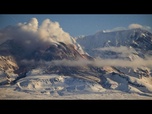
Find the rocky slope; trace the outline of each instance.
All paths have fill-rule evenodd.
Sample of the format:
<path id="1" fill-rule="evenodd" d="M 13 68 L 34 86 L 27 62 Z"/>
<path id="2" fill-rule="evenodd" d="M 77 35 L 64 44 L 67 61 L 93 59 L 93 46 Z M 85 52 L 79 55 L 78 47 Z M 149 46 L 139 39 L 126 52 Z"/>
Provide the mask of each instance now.
<path id="1" fill-rule="evenodd" d="M 71 44 L 66 44 L 62 42 L 54 43 L 51 44 L 45 47 L 39 47 L 35 49 L 32 51 L 28 52 L 18 43 L 13 40 L 9 40 L 0 45 L 1 48 L 1 52 L 0 59 L 2 63 L 1 66 L 1 71 L 7 72 L 8 71 L 12 71 L 10 72 L 12 73 L 8 74 L 11 79 L 14 74 L 17 76 L 15 80 L 14 79 L 15 83 L 18 79 L 25 77 L 27 73 L 33 69 L 39 68 L 43 68 L 44 69 L 44 73 L 49 74 L 60 74 L 65 75 L 78 76 L 81 78 L 88 78 L 88 79 L 92 77 L 92 79 L 96 80 L 97 79 L 93 76 L 99 76 L 100 72 L 96 68 L 92 66 L 80 66 L 66 65 L 66 60 L 70 61 L 69 62 L 73 61 L 77 62 L 79 59 L 86 60 L 95 60 L 90 56 L 89 55 L 82 53 L 84 54 L 79 53 L 75 45 Z M 60 64 L 58 65 L 53 62 L 62 62 L 63 59 L 63 62 L 61 66 Z M 83 77 L 80 76 L 84 75 L 83 76 Z M 64 61 L 65 59 L 65 63 Z"/>

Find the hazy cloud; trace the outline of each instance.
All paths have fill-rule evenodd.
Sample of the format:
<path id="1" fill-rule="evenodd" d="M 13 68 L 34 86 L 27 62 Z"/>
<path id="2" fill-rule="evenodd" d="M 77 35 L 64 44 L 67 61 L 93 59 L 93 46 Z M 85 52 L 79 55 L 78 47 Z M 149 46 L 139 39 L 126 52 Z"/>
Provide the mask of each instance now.
<path id="1" fill-rule="evenodd" d="M 124 27 L 117 27 L 115 28 L 102 31 L 105 32 L 111 32 L 123 30 L 128 30 Z"/>
<path id="2" fill-rule="evenodd" d="M 68 59 L 58 60 L 46 61 L 42 60 L 38 61 L 30 60 L 31 61 L 27 60 L 23 60 L 22 63 L 27 64 L 39 66 L 39 65 L 44 66 L 61 66 L 78 67 L 84 67 L 90 65 L 97 67 L 111 66 L 120 67 L 138 68 L 143 67 L 147 67 L 152 68 L 152 61 L 151 63 L 152 57 L 150 56 L 144 59 L 140 58 L 137 58 L 131 61 L 126 59 L 110 59 L 96 58 L 93 60 L 88 60 L 80 58 L 81 59 L 75 60 L 66 60 Z"/>
<path id="3" fill-rule="evenodd" d="M 146 60 L 140 58 L 136 59 L 132 61 L 127 60 L 115 59 L 98 59 L 92 64 L 99 67 L 102 66 L 108 66 L 123 67 L 127 67 L 136 68 L 144 66 L 148 67 L 152 67 L 152 63 L 150 62 L 152 59 L 152 58 L 146 59 Z"/>
<path id="4" fill-rule="evenodd" d="M 80 67 L 90 65 L 98 67 L 110 66 L 121 67 L 125 67 L 136 68 L 145 66 L 147 67 L 151 67 L 152 69 L 152 61 L 151 63 L 152 57 L 150 57 L 146 59 L 145 60 L 141 58 L 136 59 L 132 61 L 119 59 L 107 59 L 97 58 L 93 61 L 81 59 L 79 60 L 72 60 L 74 61 L 63 59 L 65 60 L 55 60 L 50 62 L 46 62 L 47 65 L 65 66 L 75 67 L 80 66 Z"/>
<path id="5" fill-rule="evenodd" d="M 123 57 L 127 57 L 133 53 L 137 53 L 136 52 L 133 48 L 130 48 L 125 46 L 122 46 L 118 47 L 109 47 L 97 48 L 93 50 L 104 51 L 110 51 L 118 53 L 120 53 L 120 56 Z"/>
<path id="6" fill-rule="evenodd" d="M 124 27 L 117 27 L 112 29 L 104 30 L 102 31 L 105 32 L 111 32 L 123 30 L 132 29 L 140 28 L 145 30 L 152 31 L 150 26 L 142 25 L 135 23 L 133 23 L 129 25 L 128 28 Z"/>

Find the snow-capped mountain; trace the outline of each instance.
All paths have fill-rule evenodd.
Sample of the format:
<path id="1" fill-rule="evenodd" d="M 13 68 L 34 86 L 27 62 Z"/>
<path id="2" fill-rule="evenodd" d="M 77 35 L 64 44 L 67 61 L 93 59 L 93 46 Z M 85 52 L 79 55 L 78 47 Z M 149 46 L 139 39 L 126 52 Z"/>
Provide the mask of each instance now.
<path id="1" fill-rule="evenodd" d="M 150 58 L 152 54 L 152 33 L 149 32 L 145 30 L 139 29 L 132 29 L 130 30 L 126 30 L 111 32 L 99 32 L 93 35 L 77 38 L 76 40 L 83 48 L 86 52 L 90 55 L 94 57 L 99 57 L 108 59 L 122 59 L 122 60 L 126 59 L 132 61 L 142 59 L 140 60 Z"/>
<path id="2" fill-rule="evenodd" d="M 127 78 L 133 80 L 130 78 L 145 80 L 145 79 L 150 81 L 151 82 L 152 71 L 151 66 L 146 66 L 147 62 L 147 58 L 149 58 L 149 62 L 150 62 L 152 53 L 152 34 L 148 31 L 140 29 L 129 29 L 131 30 L 127 30 L 108 32 L 104 32 L 102 31 L 92 35 L 81 37 L 76 38 L 76 40 L 83 48 L 90 55 L 94 57 L 99 57 L 105 60 L 105 64 L 107 65 L 107 68 L 103 67 L 108 73 L 108 75 L 104 75 L 101 80 L 105 80 L 103 83 L 107 80 L 114 80 L 114 82 L 118 82 L 119 81 L 113 77 L 115 77 L 115 73 L 120 76 L 123 76 L 123 78 Z M 130 61 L 129 64 L 131 64 L 132 65 L 128 65 L 128 63 L 123 61 Z M 132 66 L 137 63 L 136 68 Z M 127 81 L 127 83 L 131 83 L 131 85 L 134 83 Z M 108 84 L 107 83 L 103 85 L 105 85 L 107 88 Z M 109 72 L 113 72 L 111 76 L 111 73 L 109 76 Z M 141 61 L 145 64 L 140 64 L 141 62 Z M 106 64 L 106 60 L 107 58 L 108 60 Z M 118 66 L 116 66 L 120 64 L 122 65 Z M 108 69 L 106 68 L 110 69 L 112 70 L 106 70 Z M 110 63 L 109 63 L 109 61 L 110 61 L 112 62 Z M 115 72 L 119 71 L 119 73 Z M 114 63 L 113 65 L 110 64 Z"/>
<path id="3" fill-rule="evenodd" d="M 110 32 L 106 32 L 100 31 L 102 32 L 97 32 L 96 34 L 87 36 L 81 37 L 76 38 L 76 40 L 90 55 L 94 55 L 95 51 L 95 49 L 99 48 L 108 47 L 116 47 L 125 46 L 129 48 L 134 48 L 136 51 L 139 50 L 143 53 L 148 53 L 151 49 L 152 51 L 152 33 L 149 32 L 145 30 L 139 29 L 133 29 L 129 30 L 126 30 Z"/>
<path id="4" fill-rule="evenodd" d="M 23 43 L 21 43 L 13 39 L 3 42 L 0 46 L 0 79 L 3 76 L 7 76 L 8 81 L 12 82 L 10 86 L 15 87 L 15 91 L 32 91 L 35 89 L 43 93 L 47 93 L 49 94 L 56 91 L 59 95 L 63 95 L 68 91 L 76 92 L 80 90 L 90 91 L 90 86 L 93 91 L 100 92 L 107 90 L 105 89 L 114 90 L 119 90 L 123 92 L 130 92 L 142 94 L 146 93 L 148 94 L 152 92 L 152 85 L 151 68 L 143 65 L 135 68 L 132 67 L 130 62 L 134 62 L 136 60 L 141 62 L 151 56 L 152 45 L 152 34 L 147 31 L 139 29 L 134 29 L 130 30 L 126 30 L 114 32 L 99 32 L 94 35 L 88 36 L 83 36 L 76 38 L 76 40 L 72 38 L 72 44 L 68 44 L 64 42 L 58 42 L 58 41 L 43 45 L 38 45 L 32 48 L 28 47 L 24 47 Z M 123 65 L 117 66 L 119 63 L 111 61 L 110 65 L 108 61 L 110 61 L 114 59 L 127 61 L 128 66 Z M 98 59 L 97 57 L 101 57 L 103 59 Z M 0 86 L 4 83 L 0 82 Z"/>

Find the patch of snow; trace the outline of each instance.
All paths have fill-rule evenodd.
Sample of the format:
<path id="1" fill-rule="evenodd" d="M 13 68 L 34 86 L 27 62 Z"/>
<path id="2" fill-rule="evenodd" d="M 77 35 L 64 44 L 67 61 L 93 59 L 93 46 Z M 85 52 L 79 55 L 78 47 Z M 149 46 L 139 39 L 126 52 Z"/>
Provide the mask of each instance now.
<path id="1" fill-rule="evenodd" d="M 44 70 L 39 68 L 35 69 L 34 69 L 26 73 L 27 76 L 36 75 L 40 75 L 44 73 Z"/>
<path id="2" fill-rule="evenodd" d="M 0 87 L 0 99 L 152 99 L 151 94 L 147 95 L 147 96 L 142 92 L 140 88 L 135 88 L 137 87 L 128 84 L 127 80 L 117 75 L 114 75 L 106 74 L 108 83 L 111 84 L 110 90 L 105 88 L 101 86 L 103 85 L 96 82 L 93 82 L 78 78 L 69 76 L 65 76 L 53 74 L 49 75 L 37 75 L 33 74 L 35 75 L 30 75 L 24 78 L 18 80 L 18 82 L 14 85 L 8 86 L 4 86 L 4 85 Z M 143 79 L 142 81 L 141 80 L 137 80 L 136 79 L 137 83 L 146 82 L 147 79 Z M 131 82 L 135 82 L 135 78 L 130 78 Z M 141 81 L 141 82 L 137 82 L 140 81 Z"/>

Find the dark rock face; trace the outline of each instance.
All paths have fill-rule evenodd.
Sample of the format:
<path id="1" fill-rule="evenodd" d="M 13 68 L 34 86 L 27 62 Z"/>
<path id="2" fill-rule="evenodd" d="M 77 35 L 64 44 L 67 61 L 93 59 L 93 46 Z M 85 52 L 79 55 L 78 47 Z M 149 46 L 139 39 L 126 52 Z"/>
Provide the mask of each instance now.
<path id="1" fill-rule="evenodd" d="M 51 62 L 55 60 L 65 60 L 76 61 L 80 59 L 89 60 L 95 60 L 90 56 L 85 54 L 81 54 L 75 49 L 74 45 L 70 44 L 65 44 L 62 42 L 54 43 L 49 45 L 45 47 L 39 47 L 29 52 L 20 44 L 16 42 L 13 40 L 9 40 L 0 45 L 0 49 L 1 49 L 0 53 L 0 57 L 4 59 L 0 59 L 1 61 L 2 62 L 6 64 L 2 65 L 1 64 L 1 69 L 3 69 L 3 71 L 6 71 L 10 69 L 11 67 L 11 72 L 18 75 L 18 76 L 14 82 L 23 77 L 25 77 L 25 74 L 29 71 L 35 68 L 44 68 L 45 70 L 44 72 L 48 74 L 56 74 L 69 75 L 73 76 L 80 75 L 84 76 L 87 75 L 95 76 L 99 76 L 101 74 L 92 66 L 79 66 L 81 67 L 75 66 L 69 66 L 63 65 L 63 66 L 52 64 L 47 64 L 44 62 Z M 14 64 L 8 63 L 5 61 L 10 59 L 6 56 L 10 56 L 11 62 Z M 11 78 L 11 73 L 10 76 Z"/>
<path id="2" fill-rule="evenodd" d="M 82 56 L 78 51 L 73 48 L 75 47 L 71 45 L 67 45 L 61 42 L 58 44 L 50 45 L 48 48 L 44 49 L 38 49 L 34 51 L 31 55 L 30 59 L 41 60 L 49 61 L 54 60 L 59 60 L 63 59 L 74 60 L 78 58 L 81 58 Z"/>

